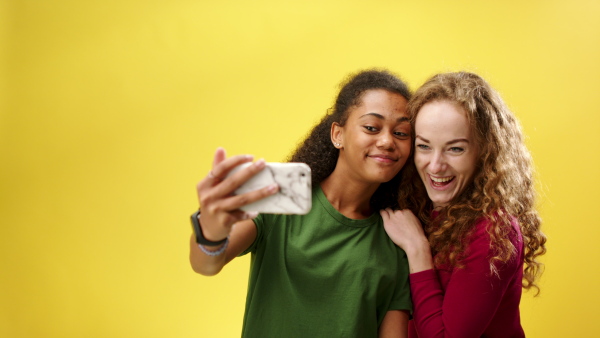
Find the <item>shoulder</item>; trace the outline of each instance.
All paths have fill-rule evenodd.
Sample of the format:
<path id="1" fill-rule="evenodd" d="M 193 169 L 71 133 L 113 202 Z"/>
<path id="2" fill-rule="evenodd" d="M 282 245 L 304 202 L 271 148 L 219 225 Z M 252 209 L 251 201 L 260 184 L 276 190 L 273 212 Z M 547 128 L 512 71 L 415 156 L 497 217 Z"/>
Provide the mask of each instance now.
<path id="1" fill-rule="evenodd" d="M 483 216 L 476 221 L 472 234 L 472 240 L 479 238 L 486 239 L 488 242 L 491 241 L 491 235 L 492 233 L 503 236 L 503 238 L 507 238 L 514 244 L 522 242 L 522 236 L 519 223 L 516 217 L 509 215 L 507 221 L 502 220 L 501 216 L 496 213 L 495 215 L 485 217 Z"/>
<path id="2" fill-rule="evenodd" d="M 493 263 L 498 267 L 502 265 L 511 266 L 521 264 L 523 256 L 524 245 L 519 223 L 516 217 L 509 216 L 507 220 L 503 220 L 499 217 L 482 217 L 477 221 L 469 242 L 469 249 L 474 251 L 485 252 L 487 257 L 497 263 Z"/>

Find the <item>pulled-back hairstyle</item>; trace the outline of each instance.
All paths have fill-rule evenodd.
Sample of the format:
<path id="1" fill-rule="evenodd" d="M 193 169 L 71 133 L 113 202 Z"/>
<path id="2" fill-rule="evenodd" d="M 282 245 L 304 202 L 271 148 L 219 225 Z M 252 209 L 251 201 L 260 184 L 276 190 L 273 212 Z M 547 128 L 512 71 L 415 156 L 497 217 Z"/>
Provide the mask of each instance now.
<path id="1" fill-rule="evenodd" d="M 363 94 L 368 90 L 377 89 L 382 89 L 399 94 L 409 101 L 411 93 L 406 84 L 395 75 L 386 70 L 371 69 L 362 71 L 348 77 L 340 86 L 340 91 L 333 106 L 321 120 L 309 133 L 305 139 L 287 160 L 291 162 L 304 162 L 310 166 L 312 173 L 312 186 L 319 184 L 334 171 L 339 155 L 339 150 L 333 146 L 330 133 L 332 124 L 337 123 L 341 126 L 346 125 L 350 108 L 360 105 Z M 402 176 L 402 171 L 390 181 L 382 184 L 371 198 L 371 205 L 376 211 L 388 207 L 398 206 L 398 200 L 403 201 L 407 199 L 400 197 L 410 192 L 399 189 Z"/>
<path id="2" fill-rule="evenodd" d="M 511 218 L 517 218 L 524 240 L 524 262 L 523 287 L 527 289 L 534 287 L 539 293 L 539 288 L 534 282 L 541 273 L 542 265 L 535 257 L 545 253 L 546 236 L 540 231 L 541 220 L 535 208 L 535 194 L 531 157 L 525 145 L 519 123 L 498 94 L 485 80 L 475 74 L 464 72 L 437 74 L 416 91 L 408 106 L 408 110 L 413 126 L 420 109 L 429 102 L 446 100 L 459 105 L 465 110 L 479 151 L 477 166 L 472 182 L 441 211 L 439 217 L 430 220 L 432 206 L 431 202 L 426 196 L 425 188 L 420 178 L 415 181 L 417 191 L 413 197 L 419 199 L 418 214 L 423 224 L 434 254 L 436 266 L 447 264 L 460 267 L 464 252 L 467 238 L 472 232 L 477 220 L 483 217 L 492 221 L 488 231 L 491 241 L 493 255 L 490 259 L 490 269 L 493 274 L 498 273 L 495 263 L 504 262 L 515 258 L 516 250 L 509 238 L 508 234 L 512 231 Z"/>

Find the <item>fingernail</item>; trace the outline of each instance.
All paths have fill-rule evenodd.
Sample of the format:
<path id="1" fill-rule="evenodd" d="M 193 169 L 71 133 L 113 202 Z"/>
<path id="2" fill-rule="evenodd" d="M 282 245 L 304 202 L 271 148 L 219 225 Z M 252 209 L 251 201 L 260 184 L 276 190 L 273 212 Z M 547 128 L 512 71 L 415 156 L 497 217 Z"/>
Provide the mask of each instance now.
<path id="1" fill-rule="evenodd" d="M 247 212 L 246 215 L 247 219 L 253 219 L 258 216 L 258 212 Z"/>
<path id="2" fill-rule="evenodd" d="M 277 190 L 278 189 L 278 185 L 275 183 L 273 184 L 272 184 L 268 186 L 267 187 L 268 192 L 273 192 Z"/>
<path id="3" fill-rule="evenodd" d="M 265 162 L 265 160 L 264 159 L 260 159 L 255 162 L 255 166 L 259 167 L 264 166 Z"/>

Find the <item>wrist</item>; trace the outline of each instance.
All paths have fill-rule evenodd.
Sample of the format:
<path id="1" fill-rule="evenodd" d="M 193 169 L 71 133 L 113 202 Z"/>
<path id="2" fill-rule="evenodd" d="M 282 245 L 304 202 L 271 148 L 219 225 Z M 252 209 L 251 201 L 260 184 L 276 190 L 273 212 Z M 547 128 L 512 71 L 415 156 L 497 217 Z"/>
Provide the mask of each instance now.
<path id="1" fill-rule="evenodd" d="M 198 244 L 198 246 L 203 253 L 209 256 L 217 256 L 222 254 L 227 249 L 229 242 L 229 237 L 227 237 L 224 243 L 220 245 L 219 249 L 213 250 L 213 247 L 209 248 L 206 246 L 202 244 Z"/>
<path id="2" fill-rule="evenodd" d="M 430 245 L 426 238 L 422 238 L 424 239 L 409 241 L 410 244 L 405 246 L 404 250 L 407 254 L 408 255 L 422 255 L 426 253 L 430 254 L 431 250 L 431 249 Z"/>
<path id="3" fill-rule="evenodd" d="M 433 264 L 433 260 L 429 243 L 426 241 L 424 242 L 416 243 L 406 250 L 405 250 L 409 264 L 410 273 L 414 273 L 434 268 Z"/>
<path id="4" fill-rule="evenodd" d="M 220 244 L 213 244 L 215 245 L 207 244 L 205 245 L 209 246 L 218 246 L 222 244 L 224 240 L 228 237 L 228 234 L 218 234 L 223 231 L 215 231 L 215 229 L 213 229 L 205 225 L 203 228 L 202 223 L 202 217 L 200 211 L 199 211 L 197 217 L 202 235 L 207 241 L 218 243 L 222 243 Z"/>
<path id="5" fill-rule="evenodd" d="M 197 243 L 202 245 L 214 247 L 223 245 L 227 241 L 227 237 L 219 240 L 213 240 L 214 238 L 209 235 L 209 238 L 205 237 L 203 230 L 200 223 L 200 209 L 198 211 L 191 215 L 191 221 Z"/>

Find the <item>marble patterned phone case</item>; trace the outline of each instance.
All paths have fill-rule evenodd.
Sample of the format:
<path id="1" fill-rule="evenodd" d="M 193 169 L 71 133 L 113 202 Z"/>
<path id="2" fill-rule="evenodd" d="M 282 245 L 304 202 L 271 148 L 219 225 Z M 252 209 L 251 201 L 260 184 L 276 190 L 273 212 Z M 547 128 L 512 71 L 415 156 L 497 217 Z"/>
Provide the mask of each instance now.
<path id="1" fill-rule="evenodd" d="M 312 206 L 311 171 L 309 166 L 304 163 L 285 163 L 267 162 L 266 167 L 260 172 L 251 178 L 236 190 L 234 194 L 240 194 L 259 189 L 273 183 L 279 184 L 279 190 L 276 194 L 242 207 L 240 208 L 245 211 L 256 211 L 261 213 L 278 214 L 305 214 L 309 212 Z M 233 169 L 229 175 L 249 165 L 249 163 L 245 163 Z"/>

